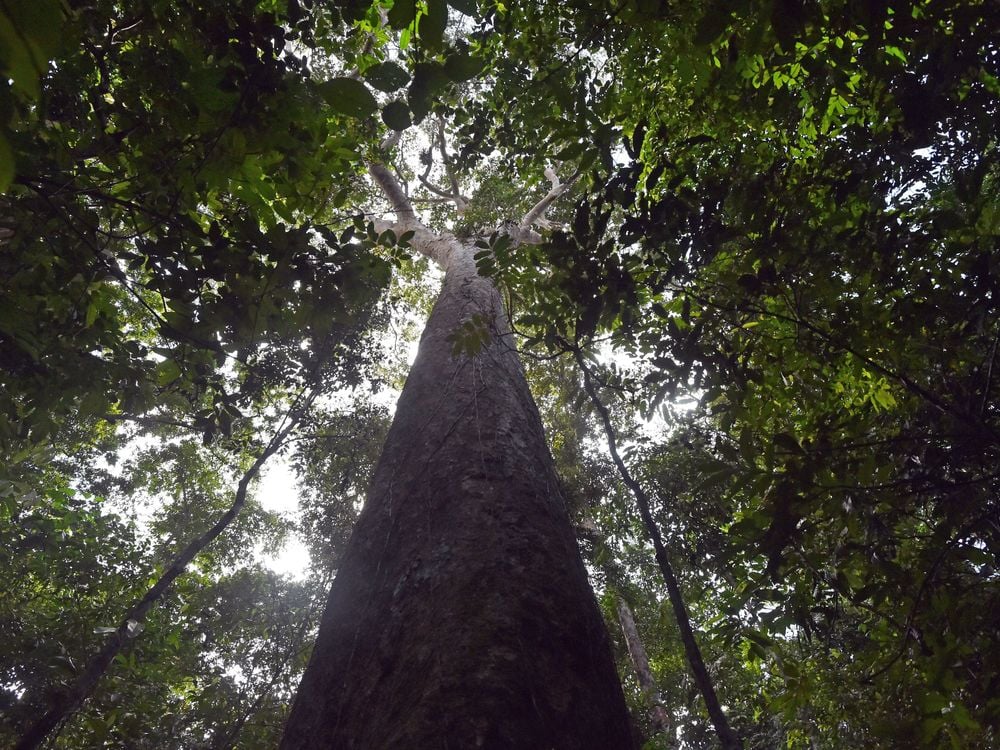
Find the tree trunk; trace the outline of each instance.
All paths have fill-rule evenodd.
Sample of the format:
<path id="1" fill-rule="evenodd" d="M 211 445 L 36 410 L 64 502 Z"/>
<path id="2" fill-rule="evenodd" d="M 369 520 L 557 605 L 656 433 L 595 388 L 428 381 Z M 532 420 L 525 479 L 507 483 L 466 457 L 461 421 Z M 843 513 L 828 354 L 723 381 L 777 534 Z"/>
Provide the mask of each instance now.
<path id="1" fill-rule="evenodd" d="M 282 741 L 283 750 L 331 748 L 363 750 L 416 749 L 622 750 L 633 747 L 629 722 L 605 627 L 593 597 L 559 489 L 541 424 L 507 326 L 501 301 L 491 281 L 477 275 L 470 248 L 456 246 L 448 262 L 444 286 L 421 339 L 418 356 L 409 375 L 368 496 L 330 594 L 315 649 L 299 689 Z M 478 315 L 490 331 L 490 342 L 475 356 L 453 354 L 453 336 L 461 325 Z"/>
<path id="2" fill-rule="evenodd" d="M 626 643 L 627 649 L 656 734 L 670 733 L 670 717 L 663 705 L 651 669 L 646 651 L 638 633 L 632 610 L 623 597 L 617 596 L 617 609 L 620 623 Z"/>

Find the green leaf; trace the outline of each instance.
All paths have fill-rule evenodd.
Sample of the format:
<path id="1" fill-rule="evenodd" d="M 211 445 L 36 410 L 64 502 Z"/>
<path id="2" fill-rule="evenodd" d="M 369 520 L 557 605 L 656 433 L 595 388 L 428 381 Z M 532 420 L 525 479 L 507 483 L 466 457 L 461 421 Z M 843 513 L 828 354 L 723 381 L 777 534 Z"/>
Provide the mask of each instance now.
<path id="1" fill-rule="evenodd" d="M 772 28 L 781 48 L 786 51 L 794 49 L 796 37 L 801 34 L 804 21 L 804 12 L 802 0 L 776 0 L 772 8 L 771 19 Z"/>
<path id="2" fill-rule="evenodd" d="M 396 29 L 404 29 L 414 22 L 416 15 L 416 4 L 415 0 L 395 0 L 392 7 L 388 12 L 387 19 L 391 28 Z"/>
<path id="3" fill-rule="evenodd" d="M 381 116 L 383 121 L 387 126 L 396 131 L 404 131 L 412 125 L 409 109 L 405 103 L 401 101 L 392 101 L 385 106 L 382 110 Z"/>
<path id="4" fill-rule="evenodd" d="M 61 45 L 61 30 L 64 16 L 59 4 L 53 0 L 33 0 L 29 2 L 18 2 L 3 5 L 0 14 L 0 70 L 13 81 L 13 87 L 33 99 L 40 95 L 39 80 L 47 72 L 49 60 L 57 54 Z"/>
<path id="5" fill-rule="evenodd" d="M 959 728 L 968 730 L 977 731 L 981 729 L 980 725 L 969 713 L 965 705 L 959 702 L 952 703 L 952 705 L 950 713 L 951 717 Z"/>
<path id="6" fill-rule="evenodd" d="M 698 22 L 694 37 L 695 44 L 701 46 L 707 45 L 714 41 L 727 29 L 733 11 L 727 8 L 728 4 L 717 0 L 708 6 L 707 10 Z"/>
<path id="7" fill-rule="evenodd" d="M 362 118 L 373 114 L 378 108 L 378 103 L 374 96 L 363 83 L 354 79 L 345 77 L 339 77 L 320 83 L 317 87 L 324 100 L 335 112 L 348 116 Z"/>
<path id="8" fill-rule="evenodd" d="M 555 159 L 559 161 L 566 161 L 574 158 L 580 155 L 585 150 L 586 146 L 581 142 L 569 144 L 555 155 Z"/>
<path id="9" fill-rule="evenodd" d="M 353 24 L 354 23 L 363 20 L 370 5 L 362 0 L 339 0 L 335 6 L 342 16 L 343 20 Z M 290 10 L 293 2 L 298 3 L 298 0 L 289 0 Z"/>
<path id="10" fill-rule="evenodd" d="M 179 378 L 181 374 L 181 370 L 177 363 L 171 359 L 167 359 L 157 365 L 155 372 L 156 381 L 159 386 L 166 386 Z"/>
<path id="11" fill-rule="evenodd" d="M 736 468 L 727 465 L 724 466 L 704 476 L 697 486 L 697 491 L 704 491 L 722 484 L 732 478 L 736 473 Z"/>
<path id="12" fill-rule="evenodd" d="M 437 63 L 417 63 L 414 67 L 414 75 L 408 91 L 407 99 L 415 122 L 419 123 L 430 111 L 432 100 L 436 94 L 447 86 L 450 82 L 441 65 Z"/>
<path id="13" fill-rule="evenodd" d="M 448 0 L 448 4 L 453 8 L 466 15 L 473 16 L 478 16 L 478 5 L 477 0 Z"/>
<path id="14" fill-rule="evenodd" d="M 996 560 L 994 556 L 987 550 L 974 547 L 968 547 L 962 551 L 966 559 L 974 565 L 979 566 L 992 565 Z"/>
<path id="15" fill-rule="evenodd" d="M 395 29 L 404 29 L 410 25 L 417 16 L 417 5 L 416 0 L 395 0 L 387 15 L 389 22 L 389 26 Z"/>
<path id="16" fill-rule="evenodd" d="M 101 303 L 97 300 L 91 300 L 86 308 L 85 319 L 85 328 L 90 328 L 96 320 L 101 310 Z"/>
<path id="17" fill-rule="evenodd" d="M 428 12 L 421 17 L 418 26 L 418 36 L 425 48 L 435 51 L 441 48 L 448 17 L 448 7 L 445 0 L 428 0 Z"/>
<path id="18" fill-rule="evenodd" d="M 753 465 L 757 454 L 755 441 L 753 431 L 748 427 L 744 427 L 739 434 L 739 450 L 741 458 L 749 465 Z"/>
<path id="19" fill-rule="evenodd" d="M 394 62 L 388 61 L 369 68 L 364 74 L 365 80 L 375 88 L 386 93 L 391 93 L 406 85 L 410 81 L 410 76 L 401 66 Z"/>
<path id="20" fill-rule="evenodd" d="M 773 444 L 778 448 L 788 453 L 804 455 L 804 452 L 797 440 L 788 433 L 778 433 L 774 435 Z"/>
<path id="21" fill-rule="evenodd" d="M 452 81 L 463 82 L 471 79 L 477 76 L 483 70 L 483 60 L 466 53 L 454 53 L 446 58 L 444 65 L 444 72 Z"/>
<path id="22" fill-rule="evenodd" d="M 1 132 L 0 135 L 0 193 L 4 193 L 13 180 L 15 173 L 14 156 L 7 140 Z"/>

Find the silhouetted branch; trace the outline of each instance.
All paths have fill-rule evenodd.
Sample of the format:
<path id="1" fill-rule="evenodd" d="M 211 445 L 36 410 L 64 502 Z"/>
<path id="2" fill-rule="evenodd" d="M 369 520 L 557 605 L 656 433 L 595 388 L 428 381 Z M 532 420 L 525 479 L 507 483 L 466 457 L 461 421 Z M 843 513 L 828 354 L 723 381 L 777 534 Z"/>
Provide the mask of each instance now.
<path id="1" fill-rule="evenodd" d="M 245 505 L 249 485 L 257 477 L 262 466 L 282 445 L 288 434 L 297 426 L 302 413 L 314 399 L 317 391 L 313 390 L 307 397 L 304 390 L 289 410 L 264 450 L 244 473 L 238 484 L 233 503 L 214 525 L 187 545 L 147 592 L 129 609 L 113 632 L 108 634 L 103 648 L 92 657 L 86 668 L 44 714 L 22 736 L 13 750 L 34 750 L 42 745 L 54 730 L 73 714 L 88 699 L 115 658 L 128 642 L 139 635 L 142 623 L 152 608 L 168 591 L 174 582 L 186 569 L 189 563 L 227 528 Z"/>
<path id="2" fill-rule="evenodd" d="M 686 605 L 659 529 L 652 515 L 648 496 L 625 465 L 618 452 L 616 433 L 607 408 L 600 399 L 588 367 L 578 346 L 571 349 L 583 375 L 584 387 L 602 422 L 610 454 L 623 482 L 633 495 L 646 531 L 653 544 L 655 557 L 666 585 L 669 599 L 674 612 L 687 660 L 716 732 L 725 750 L 737 750 L 742 748 L 742 742 L 730 726 L 718 698 L 693 631 Z"/>

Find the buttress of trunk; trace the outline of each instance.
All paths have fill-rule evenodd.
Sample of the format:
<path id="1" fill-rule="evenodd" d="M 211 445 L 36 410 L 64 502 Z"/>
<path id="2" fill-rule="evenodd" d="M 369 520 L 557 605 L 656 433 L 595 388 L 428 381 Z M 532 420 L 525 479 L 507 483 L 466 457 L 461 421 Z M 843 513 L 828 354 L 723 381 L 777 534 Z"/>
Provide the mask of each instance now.
<path id="1" fill-rule="evenodd" d="M 629 722 L 605 627 L 592 594 L 559 489 L 539 418 L 503 315 L 502 303 L 490 280 L 477 276 L 470 247 L 453 253 L 442 291 L 422 337 L 418 356 L 406 382 L 367 500 L 334 583 L 313 654 L 297 694 L 282 743 L 283 750 L 511 749 L 528 750 L 619 750 L 633 747 Z M 474 315 L 482 316 L 493 332 L 489 343 L 477 356 L 453 355 L 452 334 Z"/>
<path id="2" fill-rule="evenodd" d="M 670 733 L 670 716 L 663 705 L 654 679 L 645 648 L 640 638 L 631 608 L 622 597 L 617 596 L 617 610 L 630 659 L 656 734 Z"/>

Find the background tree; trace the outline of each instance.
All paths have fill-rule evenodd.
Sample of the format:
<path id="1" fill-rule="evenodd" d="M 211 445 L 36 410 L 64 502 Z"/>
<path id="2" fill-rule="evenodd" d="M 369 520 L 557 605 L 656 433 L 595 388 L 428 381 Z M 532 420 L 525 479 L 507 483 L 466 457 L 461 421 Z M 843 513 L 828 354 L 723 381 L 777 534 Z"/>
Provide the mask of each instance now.
<path id="1" fill-rule="evenodd" d="M 809 742 L 833 700 L 885 707 L 858 718 L 824 735 L 826 742 L 989 745 L 996 732 L 996 708 L 984 691 L 995 680 L 996 666 L 979 655 L 995 624 L 995 549 L 994 420 L 995 274 L 982 264 L 995 253 L 997 58 L 994 11 L 975 4 L 897 3 L 875 9 L 822 3 L 745 7 L 552 9 L 558 21 L 536 33 L 553 39 L 586 37 L 596 49 L 592 88 L 601 99 L 564 96 L 566 108 L 586 107 L 588 130 L 607 133 L 604 147 L 578 133 L 580 145 L 611 179 L 577 210 L 573 233 L 510 260 L 511 288 L 526 291 L 524 324 L 553 349 L 604 334 L 635 358 L 629 371 L 605 371 L 606 397 L 624 394 L 645 414 L 687 390 L 701 402 L 709 452 L 688 492 L 703 498 L 706 485 L 725 490 L 723 549 L 704 558 L 732 588 L 715 607 L 716 632 L 771 684 L 769 709 L 782 711 L 788 742 Z M 510 63 L 510 78 L 564 79 L 563 63 L 518 58 Z M 517 86 L 492 90 L 489 101 L 511 112 L 538 111 L 539 93 L 519 97 Z M 946 616 L 962 600 L 977 606 L 977 616 L 959 621 Z M 544 26 L 547 14 L 514 13 L 510 23 Z M 679 500 L 664 498 L 669 519 L 679 514 Z M 816 642 L 815 657 L 805 658 L 797 648 Z M 527 144 L 500 132 L 515 150 Z M 625 155 L 612 149 L 620 131 Z"/>
<path id="2" fill-rule="evenodd" d="M 568 230 L 512 252 L 495 241 L 478 264 L 507 298 L 519 347 L 543 359 L 578 348 L 612 419 L 626 468 L 647 495 L 712 677 L 736 731 L 749 747 L 992 746 L 999 728 L 991 637 L 996 630 L 996 309 L 998 21 L 991 4 L 943 1 L 860 4 L 826 1 L 809 3 L 449 3 L 366 5 L 163 3 L 2 7 L 0 182 L 9 187 L 0 206 L 3 511 L 15 569 L 3 627 L 16 635 L 5 658 L 5 731 L 13 738 L 77 667 L 120 614 L 180 537 L 183 514 L 163 512 L 159 539 L 101 512 L 98 497 L 123 498 L 102 461 L 137 431 L 160 443 L 180 440 L 230 483 L 260 451 L 261 425 L 285 409 L 324 352 L 328 387 L 371 381 L 376 350 L 366 332 L 402 300 L 375 302 L 401 252 L 355 211 L 382 212 L 376 189 L 362 177 L 382 129 L 424 123 L 398 167 L 426 221 L 465 237 L 492 230 L 503 216 L 521 216 L 545 194 L 547 161 L 579 177 L 554 208 Z M 619 579 L 596 578 L 602 592 L 617 585 L 630 601 L 677 735 L 652 741 L 711 747 L 705 707 L 692 686 L 633 501 L 620 491 L 579 378 L 542 359 L 530 368 L 566 493 L 607 542 L 585 542 Z M 273 742 L 297 656 L 281 671 L 281 646 L 256 652 L 266 667 L 244 682 L 185 637 L 183 659 L 155 645 L 159 634 L 200 626 L 164 599 L 161 620 L 151 619 L 120 661 L 58 742 L 88 746 L 168 735 L 154 706 L 168 697 L 206 708 L 183 743 L 213 724 L 212 742 Z M 308 472 L 317 496 L 349 502 L 305 509 L 311 542 L 336 562 L 372 450 L 334 441 L 328 482 Z M 377 421 L 324 405 L 325 415 L 303 415 L 301 466 L 315 468 L 324 424 L 357 424 L 376 443 Z M 184 687 L 185 674 L 215 672 L 242 708 L 225 717 L 202 687 Z M 210 589 L 222 583 L 223 547 L 188 573 Z M 249 513 L 246 539 L 280 526 Z M 452 175 L 463 179 L 465 211 L 454 210 Z M 78 608 L 65 608 L 79 582 L 89 587 Z M 472 348 L 482 327 L 455 332 Z M 108 720 L 104 740 L 84 722 Z M 134 495 L 154 476 L 136 471 Z"/>
<path id="3" fill-rule="evenodd" d="M 302 587 L 281 583 L 249 561 L 232 571 L 233 553 L 275 538 L 277 521 L 250 505 L 225 547 L 190 561 L 192 539 L 211 540 L 244 504 L 267 442 L 291 407 L 317 399 L 317 386 L 330 390 L 362 383 L 378 348 L 365 332 L 386 319 L 377 292 L 388 280 L 388 262 L 371 252 L 368 238 L 340 243 L 324 224 L 336 202 L 336 173 L 349 180 L 356 166 L 336 144 L 318 92 L 299 54 L 315 44 L 314 31 L 339 20 L 322 9 L 305 12 L 297 3 L 268 8 L 207 3 L 92 3 L 73 8 L 43 3 L 3 7 L 3 174 L 0 330 L 4 384 L 0 407 L 5 535 L 12 543 L 11 571 L 26 573 L 6 580 L 4 623 L 12 646 L 4 660 L 5 734 L 15 738 L 42 713 L 51 729 L 77 704 L 76 691 L 120 648 L 95 702 L 62 730 L 73 744 L 191 745 L 191 738 L 254 732 L 259 711 L 274 711 L 267 696 L 292 677 L 299 654 L 280 643 L 293 634 L 268 633 L 267 616 L 228 635 L 214 608 L 195 602 L 223 598 L 231 579 L 251 588 L 272 582 L 277 619 L 284 603 L 296 613 L 295 632 L 308 630 Z M 157 579 L 164 583 L 192 562 L 182 593 L 155 588 L 153 620 L 122 618 Z M 111 466 L 132 439 L 163 443 L 155 458 L 120 477 Z M 147 524 L 140 513 L 142 498 L 167 503 Z M 140 520 L 139 527 L 112 523 L 111 508 Z M 255 666 L 240 664 L 240 652 L 257 654 Z M 205 716 L 186 708 L 196 699 Z"/>

